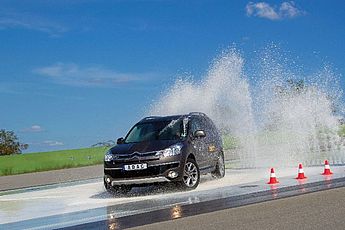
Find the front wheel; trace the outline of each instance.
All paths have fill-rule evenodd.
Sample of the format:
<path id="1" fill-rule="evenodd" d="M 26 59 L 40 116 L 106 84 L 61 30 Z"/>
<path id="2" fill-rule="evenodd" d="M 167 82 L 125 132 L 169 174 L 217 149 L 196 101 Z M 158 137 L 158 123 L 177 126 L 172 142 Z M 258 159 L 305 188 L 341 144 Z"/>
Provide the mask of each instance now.
<path id="1" fill-rule="evenodd" d="M 215 170 L 211 173 L 214 178 L 223 178 L 225 175 L 225 166 L 223 154 L 221 154 L 223 153 L 219 154 L 219 156 L 216 166 Z"/>
<path id="2" fill-rule="evenodd" d="M 195 189 L 198 185 L 200 181 L 200 173 L 199 168 L 195 160 L 190 158 L 188 158 L 185 164 L 184 169 L 182 180 L 180 183 L 182 189 L 187 190 L 191 190 Z"/>

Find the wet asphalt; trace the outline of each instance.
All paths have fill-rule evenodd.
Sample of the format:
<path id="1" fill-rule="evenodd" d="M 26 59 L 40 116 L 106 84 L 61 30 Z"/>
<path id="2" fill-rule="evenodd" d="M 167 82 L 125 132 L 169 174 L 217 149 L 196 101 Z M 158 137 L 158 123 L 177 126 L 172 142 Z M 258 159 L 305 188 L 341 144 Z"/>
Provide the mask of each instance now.
<path id="1" fill-rule="evenodd" d="M 332 229 L 344 229 L 345 225 L 345 177 L 335 179 L 321 181 L 293 186 L 278 188 L 273 187 L 269 190 L 258 192 L 195 203 L 182 205 L 176 205 L 169 208 L 116 218 L 111 215 L 112 211 L 111 208 L 107 211 L 111 214 L 106 220 L 98 221 L 63 228 L 66 229 L 125 229 L 135 227 L 138 229 L 198 229 L 324 229 L 328 226 Z"/>
<path id="2" fill-rule="evenodd" d="M 207 229 L 295 229 L 345 229 L 345 187 L 315 192 L 281 199 L 234 208 L 227 209 L 168 221 L 132 228 L 138 230 L 142 229 L 149 230 L 187 229 L 191 230 L 196 229 L 200 230 Z"/>
<path id="3" fill-rule="evenodd" d="M 293 228 L 291 221 L 298 222 L 298 229 L 306 229 L 310 226 L 315 229 L 330 225 L 330 229 L 345 229 L 342 221 L 345 215 L 343 207 L 345 205 L 344 192 L 333 195 L 326 195 L 316 198 L 297 208 L 287 203 L 272 207 L 251 210 L 252 206 L 287 200 L 294 196 L 301 197 L 319 193 L 321 191 L 335 191 L 345 186 L 345 173 L 344 166 L 332 167 L 333 176 L 321 176 L 322 167 L 316 167 L 306 168 L 308 179 L 300 181 L 295 179 L 292 175 L 291 169 L 279 170 L 279 185 L 267 185 L 267 170 L 228 170 L 228 176 L 220 180 L 205 180 L 197 190 L 189 192 L 153 193 L 138 190 L 134 197 L 120 197 L 116 198 L 104 195 L 101 181 L 77 185 L 66 184 L 66 186 L 50 188 L 43 187 L 33 191 L 14 191 L 10 194 L 0 194 L 0 214 L 4 219 L 0 229 L 23 229 L 27 228 L 40 229 L 56 229 L 60 228 L 73 229 L 125 229 L 133 227 L 143 227 L 147 228 L 157 226 L 172 229 L 193 229 L 195 225 L 199 229 L 230 229 L 234 228 L 247 229 L 257 228 L 264 229 L 276 228 L 280 229 Z M 185 226 L 175 226 L 170 223 L 177 224 L 184 219 L 188 220 L 201 216 L 203 221 L 195 220 L 195 224 L 189 223 Z M 328 219 L 323 226 L 320 219 L 326 215 L 322 213 L 325 206 Z M 18 214 L 18 219 L 11 220 L 7 219 L 12 212 Z M 25 209 L 34 213 L 29 219 L 25 218 Z M 233 210 L 237 210 L 244 207 L 245 211 L 239 214 L 232 214 Z M 77 208 L 82 205 L 86 206 L 72 212 L 68 208 Z M 59 204 L 62 211 L 55 214 L 54 210 L 59 209 Z M 222 213 L 217 216 L 212 219 L 214 213 Z M 17 205 L 19 201 L 22 206 L 22 211 Z M 35 210 L 35 207 L 43 210 Z M 267 218 L 272 215 L 273 219 Z M 302 203 L 297 201 L 296 205 Z M 328 208 L 329 203 L 333 204 Z"/>

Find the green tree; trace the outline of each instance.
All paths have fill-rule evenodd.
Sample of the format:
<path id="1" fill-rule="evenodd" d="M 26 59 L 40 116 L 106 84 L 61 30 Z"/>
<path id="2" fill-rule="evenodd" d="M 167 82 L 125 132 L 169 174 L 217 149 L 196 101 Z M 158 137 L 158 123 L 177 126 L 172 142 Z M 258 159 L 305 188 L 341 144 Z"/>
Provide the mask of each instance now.
<path id="1" fill-rule="evenodd" d="M 13 131 L 7 131 L 3 129 L 1 129 L 0 132 L 0 156 L 4 155 L 19 154 L 20 154 L 22 150 L 24 150 L 28 148 L 28 144 L 24 144 L 19 142 L 17 137 Z"/>

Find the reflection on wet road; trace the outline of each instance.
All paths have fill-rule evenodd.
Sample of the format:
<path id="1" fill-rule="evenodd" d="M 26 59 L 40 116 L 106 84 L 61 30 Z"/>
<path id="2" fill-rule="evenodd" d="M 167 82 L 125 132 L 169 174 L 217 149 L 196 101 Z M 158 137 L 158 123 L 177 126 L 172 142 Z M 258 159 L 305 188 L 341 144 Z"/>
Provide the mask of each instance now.
<path id="1" fill-rule="evenodd" d="M 58 228 L 79 225 L 83 227 L 94 228 L 106 226 L 111 229 L 116 229 L 154 221 L 160 221 L 168 219 L 174 219 L 228 207 L 256 202 L 261 199 L 273 199 L 282 197 L 282 194 L 289 195 L 294 195 L 297 190 L 298 194 L 312 191 L 310 184 L 314 183 L 312 187 L 317 187 L 323 189 L 334 187 L 336 183 L 341 184 L 342 179 L 345 175 L 343 166 L 333 167 L 334 174 L 330 177 L 321 176 L 322 167 L 316 167 L 304 168 L 309 178 L 303 181 L 295 180 L 296 169 L 276 170 L 280 183 L 273 186 L 266 185 L 269 176 L 268 169 L 227 170 L 227 176 L 220 180 L 213 180 L 209 177 L 204 177 L 201 184 L 195 191 L 181 192 L 161 186 L 152 186 L 144 188 L 135 188 L 128 196 L 114 197 L 104 191 L 102 181 L 61 187 L 4 195 L 0 195 L 0 228 Z M 86 226 L 85 223 L 93 223 Z M 135 221 L 131 218 L 135 217 Z"/>

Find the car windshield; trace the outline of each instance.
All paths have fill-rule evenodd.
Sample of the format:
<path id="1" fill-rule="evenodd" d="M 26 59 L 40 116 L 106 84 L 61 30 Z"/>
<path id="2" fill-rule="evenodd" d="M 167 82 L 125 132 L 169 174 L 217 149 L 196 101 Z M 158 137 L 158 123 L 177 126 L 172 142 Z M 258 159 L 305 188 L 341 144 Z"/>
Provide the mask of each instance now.
<path id="1" fill-rule="evenodd" d="M 178 120 L 159 121 L 155 121 L 140 123 L 134 126 L 128 134 L 125 140 L 125 143 L 132 143 L 148 141 L 159 140 L 181 140 L 185 138 L 187 134 L 187 130 L 186 126 L 187 124 L 186 120 L 182 119 L 176 119 Z"/>

